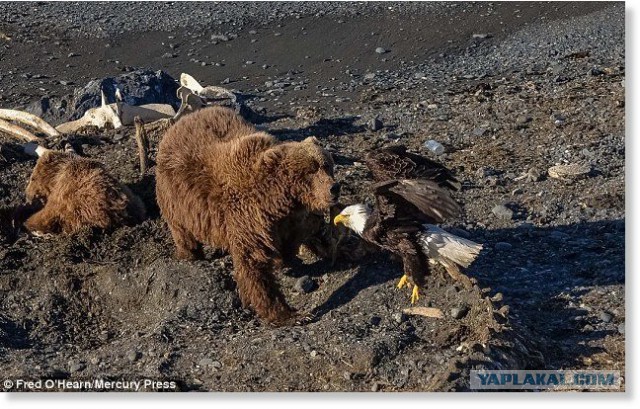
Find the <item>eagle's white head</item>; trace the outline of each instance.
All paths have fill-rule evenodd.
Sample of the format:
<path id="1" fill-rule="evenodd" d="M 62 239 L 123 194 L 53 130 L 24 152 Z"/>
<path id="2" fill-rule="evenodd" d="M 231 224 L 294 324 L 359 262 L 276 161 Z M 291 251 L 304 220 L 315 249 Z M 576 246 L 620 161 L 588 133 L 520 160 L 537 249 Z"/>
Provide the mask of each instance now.
<path id="1" fill-rule="evenodd" d="M 334 225 L 342 224 L 355 232 L 359 235 L 362 235 L 367 220 L 371 214 L 371 210 L 364 204 L 355 204 L 357 205 L 346 206 L 334 219 Z"/>

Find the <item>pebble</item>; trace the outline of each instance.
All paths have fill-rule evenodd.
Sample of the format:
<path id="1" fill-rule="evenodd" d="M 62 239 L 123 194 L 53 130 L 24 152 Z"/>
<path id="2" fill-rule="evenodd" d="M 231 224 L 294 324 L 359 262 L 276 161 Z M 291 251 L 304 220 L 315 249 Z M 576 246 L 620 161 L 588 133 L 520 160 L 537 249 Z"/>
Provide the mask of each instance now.
<path id="1" fill-rule="evenodd" d="M 494 247 L 495 249 L 500 251 L 504 251 L 512 249 L 513 246 L 509 243 L 505 242 L 497 242 Z"/>
<path id="2" fill-rule="evenodd" d="M 536 168 L 531 168 L 527 171 L 526 178 L 529 182 L 537 182 L 542 180 L 543 178 L 542 172 L 541 172 Z"/>
<path id="3" fill-rule="evenodd" d="M 71 373 L 79 372 L 85 369 L 85 364 L 81 362 L 70 362 L 69 365 L 69 369 Z"/>
<path id="4" fill-rule="evenodd" d="M 203 367 L 211 366 L 213 363 L 213 359 L 209 358 L 203 358 L 198 362 L 198 366 Z"/>
<path id="5" fill-rule="evenodd" d="M 406 322 L 407 317 L 404 313 L 400 312 L 396 313 L 395 312 L 392 316 L 393 320 L 399 324 L 402 324 L 405 320 Z"/>
<path id="6" fill-rule="evenodd" d="M 138 351 L 132 350 L 127 353 L 126 357 L 130 362 L 134 362 L 138 360 L 142 357 L 142 354 Z"/>
<path id="7" fill-rule="evenodd" d="M 482 137 L 487 131 L 487 129 L 483 127 L 477 127 L 472 131 L 472 135 L 476 137 Z"/>
<path id="8" fill-rule="evenodd" d="M 437 141 L 433 140 L 428 140 L 424 142 L 424 146 L 436 155 L 440 155 L 444 153 L 445 149 L 444 146 Z"/>
<path id="9" fill-rule="evenodd" d="M 587 149 L 588 148 L 585 148 L 581 150 L 580 153 L 587 158 L 592 159 L 594 158 L 595 154 Z"/>
<path id="10" fill-rule="evenodd" d="M 484 39 L 491 38 L 491 34 L 487 33 L 474 33 L 472 36 L 472 38 L 477 39 Z"/>
<path id="11" fill-rule="evenodd" d="M 528 115 L 521 115 L 516 118 L 516 123 L 519 125 L 523 125 L 527 124 L 532 121 L 532 117 Z"/>
<path id="12" fill-rule="evenodd" d="M 501 219 L 506 220 L 511 220 L 513 217 L 513 211 L 504 205 L 500 204 L 493 207 L 492 212 L 495 216 Z"/>
<path id="13" fill-rule="evenodd" d="M 375 132 L 376 131 L 380 130 L 383 126 L 383 122 L 377 117 L 371 119 L 368 125 L 370 130 Z"/>
<path id="14" fill-rule="evenodd" d="M 295 284 L 294 287 L 295 290 L 300 293 L 308 293 L 314 290 L 316 285 L 314 281 L 308 276 L 303 276 L 298 279 Z"/>
<path id="15" fill-rule="evenodd" d="M 384 53 L 388 52 L 385 48 L 379 47 L 378 46 L 375 50 L 376 53 L 379 54 L 386 54 Z"/>
<path id="16" fill-rule="evenodd" d="M 427 77 L 425 73 L 421 72 L 418 72 L 414 74 L 414 78 L 417 79 L 426 79 Z"/>
<path id="17" fill-rule="evenodd" d="M 591 172 L 591 168 L 589 165 L 571 164 L 566 165 L 557 165 L 552 167 L 548 169 L 548 173 L 551 177 L 559 179 L 570 178 L 578 178 L 586 175 Z"/>
<path id="18" fill-rule="evenodd" d="M 374 73 L 368 73 L 364 75 L 364 79 L 367 80 L 371 80 L 375 78 L 376 74 Z"/>
<path id="19" fill-rule="evenodd" d="M 210 38 L 213 41 L 220 41 L 224 42 L 229 41 L 230 38 L 226 35 L 222 34 L 212 34 Z"/>
<path id="20" fill-rule="evenodd" d="M 450 314 L 452 318 L 456 319 L 460 319 L 464 317 L 467 313 L 469 309 L 465 306 L 461 306 L 463 307 L 455 307 L 451 309 Z"/>
<path id="21" fill-rule="evenodd" d="M 316 350 L 312 350 L 310 353 L 310 356 L 313 358 L 317 357 L 318 353 Z"/>
<path id="22" fill-rule="evenodd" d="M 372 393 L 373 392 L 377 392 L 379 390 L 380 386 L 377 382 L 374 382 L 371 388 Z"/>
<path id="23" fill-rule="evenodd" d="M 617 329 L 619 334 L 624 335 L 625 333 L 625 323 L 621 323 L 618 327 Z"/>
<path id="24" fill-rule="evenodd" d="M 559 63 L 555 62 L 557 63 L 553 63 L 549 66 L 548 70 L 552 75 L 556 75 L 556 76 L 560 74 L 564 71 L 566 65 Z"/>
<path id="25" fill-rule="evenodd" d="M 611 313 L 605 311 L 601 311 L 599 315 L 599 319 L 606 323 L 608 323 L 612 321 L 614 317 Z"/>

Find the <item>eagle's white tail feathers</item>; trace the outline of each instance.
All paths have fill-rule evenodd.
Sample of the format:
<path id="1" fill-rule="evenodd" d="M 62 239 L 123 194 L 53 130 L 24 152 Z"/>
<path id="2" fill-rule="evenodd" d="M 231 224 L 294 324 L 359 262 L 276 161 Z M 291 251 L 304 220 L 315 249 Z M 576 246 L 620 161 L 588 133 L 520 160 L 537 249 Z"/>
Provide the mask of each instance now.
<path id="1" fill-rule="evenodd" d="M 426 224 L 424 225 L 425 230 L 421 238 L 423 248 L 430 259 L 440 263 L 447 267 L 452 262 L 466 268 L 475 260 L 482 249 L 483 245 L 454 235 L 434 225 Z"/>

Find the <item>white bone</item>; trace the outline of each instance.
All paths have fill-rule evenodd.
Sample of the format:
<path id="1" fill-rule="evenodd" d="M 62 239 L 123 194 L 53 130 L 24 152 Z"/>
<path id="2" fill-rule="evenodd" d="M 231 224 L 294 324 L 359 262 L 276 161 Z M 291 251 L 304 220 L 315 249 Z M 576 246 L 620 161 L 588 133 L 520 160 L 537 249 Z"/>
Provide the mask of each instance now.
<path id="1" fill-rule="evenodd" d="M 32 133 L 22 128 L 1 119 L 0 120 L 0 132 L 4 132 L 14 137 L 19 138 L 28 142 L 37 141 L 42 140 Z"/>
<path id="2" fill-rule="evenodd" d="M 107 101 L 106 96 L 103 90 L 101 88 L 101 106 L 103 107 L 107 105 Z"/>
<path id="3" fill-rule="evenodd" d="M 173 117 L 176 113 L 173 107 L 167 104 L 146 104 L 141 106 L 123 105 L 121 107 L 121 114 L 120 118 L 123 125 L 130 125 L 134 124 L 134 119 L 137 115 L 146 123 L 152 122 L 160 119 Z"/>
<path id="4" fill-rule="evenodd" d="M 198 81 L 194 79 L 191 75 L 184 73 L 182 73 L 180 77 L 180 84 L 185 87 L 192 90 L 194 93 L 199 94 L 203 89 L 203 88 Z"/>
<path id="5" fill-rule="evenodd" d="M 56 137 L 60 135 L 58 131 L 46 122 L 40 118 L 35 115 L 26 112 L 14 110 L 6 109 L 0 109 L 0 119 L 11 120 L 23 123 L 28 125 L 42 132 L 48 136 L 52 137 Z"/>
<path id="6" fill-rule="evenodd" d="M 64 123 L 57 126 L 56 129 L 63 134 L 71 133 L 85 126 L 95 126 L 99 128 L 104 128 L 107 123 L 111 124 L 114 129 L 118 129 L 124 126 L 133 125 L 135 116 L 140 116 L 143 121 L 148 122 L 152 122 L 160 119 L 174 117 L 175 111 L 171 105 L 165 104 L 149 104 L 138 106 L 114 103 L 88 110 L 80 119 Z"/>

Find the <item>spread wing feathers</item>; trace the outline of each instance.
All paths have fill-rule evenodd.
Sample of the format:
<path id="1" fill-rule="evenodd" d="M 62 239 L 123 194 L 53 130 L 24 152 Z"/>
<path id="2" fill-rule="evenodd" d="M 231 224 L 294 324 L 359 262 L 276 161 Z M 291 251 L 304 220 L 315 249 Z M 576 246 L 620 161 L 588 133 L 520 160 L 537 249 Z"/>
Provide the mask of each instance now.
<path id="1" fill-rule="evenodd" d="M 460 212 L 460 207 L 450 195 L 449 191 L 441 187 L 437 183 L 427 180 L 410 180 L 402 179 L 383 182 L 373 185 L 373 190 L 378 204 L 377 208 L 382 223 L 395 230 L 406 228 L 410 230 L 421 227 L 421 223 L 442 223 L 445 219 L 457 216 Z"/>
<path id="2" fill-rule="evenodd" d="M 455 190 L 459 190 L 461 185 L 449 169 L 438 163 L 427 158 L 407 151 L 405 146 L 401 145 L 394 145 L 368 153 L 363 161 L 372 173 L 375 180 L 379 182 L 388 180 L 403 179 L 424 179 L 436 182 L 440 187 Z"/>

